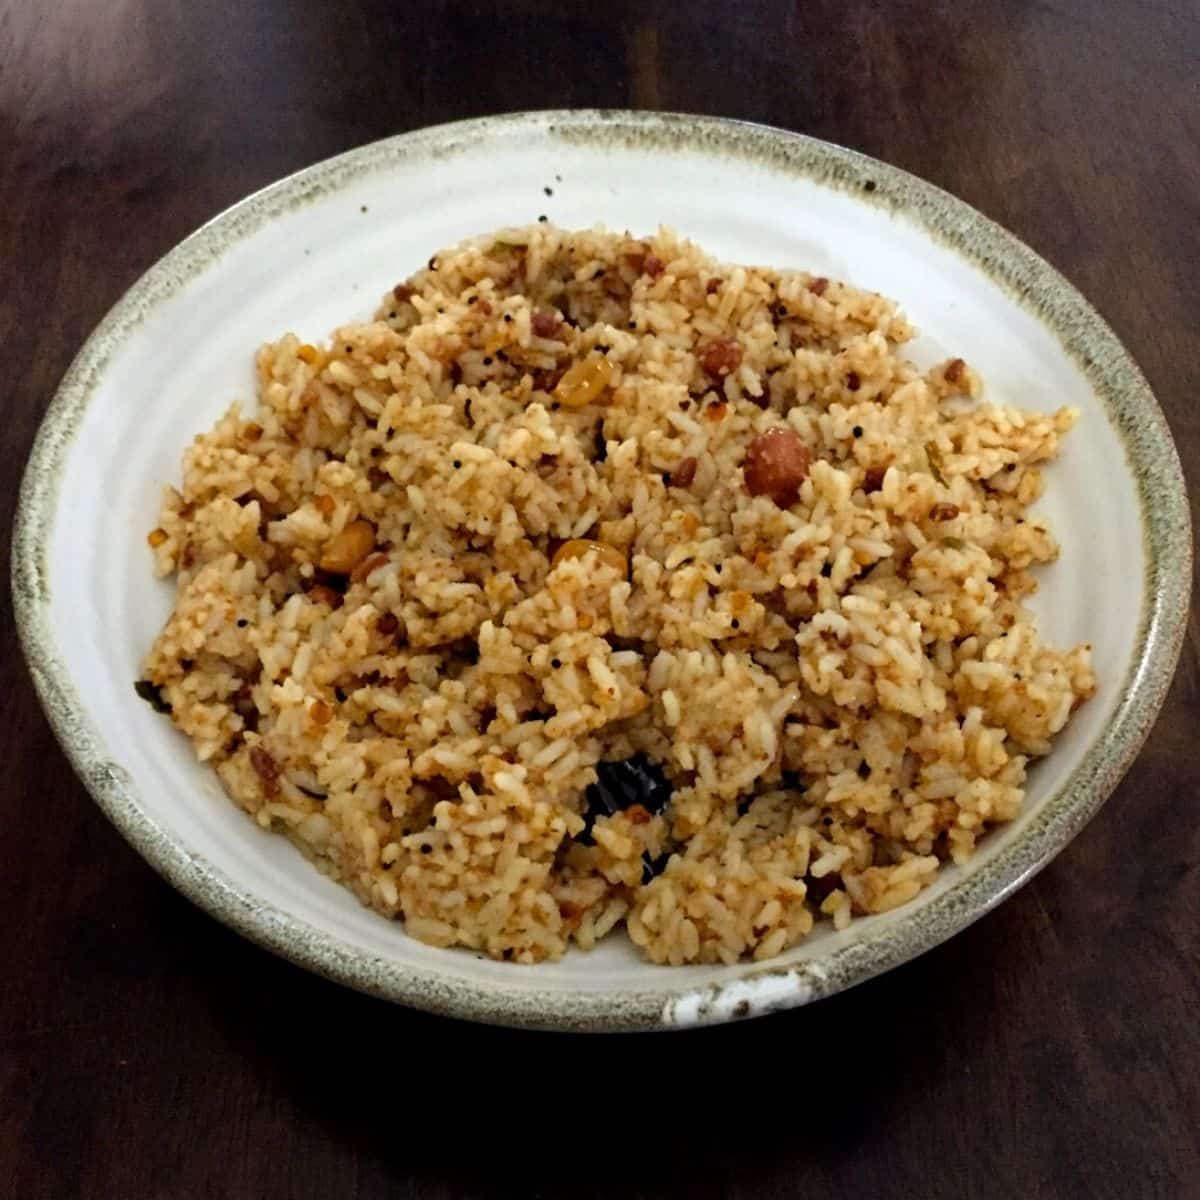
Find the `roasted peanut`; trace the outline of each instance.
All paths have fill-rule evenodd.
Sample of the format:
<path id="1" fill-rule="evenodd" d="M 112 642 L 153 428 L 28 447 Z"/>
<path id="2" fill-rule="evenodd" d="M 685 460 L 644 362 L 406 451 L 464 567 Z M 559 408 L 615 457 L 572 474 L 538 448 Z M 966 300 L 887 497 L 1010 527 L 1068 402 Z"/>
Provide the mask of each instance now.
<path id="1" fill-rule="evenodd" d="M 683 489 L 689 488 L 695 479 L 698 463 L 698 459 L 689 456 L 681 460 L 670 475 L 669 481 L 671 486 Z"/>
<path id="2" fill-rule="evenodd" d="M 332 574 L 346 575 L 371 552 L 375 543 L 375 530 L 371 523 L 361 518 L 350 523 L 327 542 L 318 564 L 321 569 Z"/>
<path id="3" fill-rule="evenodd" d="M 781 508 L 790 507 L 797 499 L 800 486 L 807 477 L 811 456 L 809 449 L 791 429 L 774 428 L 758 436 L 749 446 L 743 466 L 744 477 L 747 490 L 751 496 L 767 495 Z"/>
<path id="4" fill-rule="evenodd" d="M 554 388 L 553 397 L 561 404 L 567 407 L 581 407 L 598 400 L 610 381 L 613 370 L 612 364 L 600 354 L 594 353 L 575 363 L 561 376 Z"/>
<path id="5" fill-rule="evenodd" d="M 700 350 L 698 356 L 701 367 L 712 379 L 720 380 L 729 375 L 742 363 L 742 349 L 737 339 L 727 338 L 707 342 Z"/>

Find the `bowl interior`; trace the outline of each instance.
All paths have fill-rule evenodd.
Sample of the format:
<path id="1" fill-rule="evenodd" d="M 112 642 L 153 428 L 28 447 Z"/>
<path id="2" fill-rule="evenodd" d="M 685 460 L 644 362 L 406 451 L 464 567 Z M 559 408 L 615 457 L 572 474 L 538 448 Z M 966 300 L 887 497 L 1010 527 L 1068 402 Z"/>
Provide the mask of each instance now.
<path id="1" fill-rule="evenodd" d="M 125 802 L 155 839 L 210 878 L 209 907 L 240 909 L 276 924 L 287 951 L 337 974 L 325 951 L 373 964 L 355 983 L 392 995 L 402 975 L 495 995 L 497 1020 L 527 992 L 553 1008 L 555 994 L 596 1011 L 630 991 L 678 1007 L 680 993 L 756 971 L 752 967 L 662 969 L 643 962 L 622 935 L 594 950 L 530 969 L 426 947 L 369 911 L 310 867 L 285 839 L 263 834 L 225 798 L 212 772 L 195 760 L 189 743 L 133 694 L 140 660 L 171 607 L 172 587 L 153 580 L 147 541 L 163 485 L 178 481 L 181 451 L 234 400 L 253 405 L 253 355 L 259 344 L 289 330 L 317 342 L 340 323 L 369 316 L 383 293 L 439 249 L 463 237 L 545 217 L 566 228 L 602 224 L 642 232 L 673 225 L 720 259 L 818 271 L 897 298 L 923 333 L 910 354 L 921 364 L 960 354 L 982 371 L 990 399 L 1045 411 L 1072 404 L 1083 412 L 1038 506 L 1063 545 L 1061 561 L 1043 572 L 1034 605 L 1045 637 L 1057 643 L 1093 642 L 1099 690 L 1031 775 L 1027 808 L 1017 821 L 992 833 L 969 869 L 946 869 L 940 883 L 903 911 L 854 923 L 840 935 L 822 929 L 780 961 L 819 967 L 856 941 L 886 939 L 1022 837 L 1112 721 L 1144 633 L 1147 555 L 1140 495 L 1123 439 L 1081 366 L 1036 311 L 949 243 L 888 203 L 894 177 L 882 169 L 874 190 L 863 188 L 872 164 L 801 169 L 699 140 L 690 148 L 644 139 L 556 133 L 546 121 L 514 120 L 475 136 L 389 142 L 290 181 L 223 217 L 160 264 L 87 350 L 74 383 L 86 399 L 63 426 L 54 512 L 39 532 L 45 575 L 43 625 L 90 724 L 87 769 L 120 779 Z"/>

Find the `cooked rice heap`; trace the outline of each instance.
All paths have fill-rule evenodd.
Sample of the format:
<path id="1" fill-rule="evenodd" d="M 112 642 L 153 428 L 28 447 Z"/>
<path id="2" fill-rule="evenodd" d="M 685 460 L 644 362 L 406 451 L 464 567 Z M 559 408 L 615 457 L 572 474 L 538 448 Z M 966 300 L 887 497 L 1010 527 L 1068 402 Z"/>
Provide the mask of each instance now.
<path id="1" fill-rule="evenodd" d="M 827 918 L 835 926 L 909 902 L 948 861 L 965 862 L 988 827 L 1019 814 L 1029 766 L 1095 688 L 1088 645 L 1064 651 L 1042 645 L 1023 599 L 1037 587 L 1030 569 L 1058 554 L 1046 523 L 1028 513 L 1074 411 L 1049 415 L 981 404 L 979 377 L 959 358 L 922 372 L 898 353 L 915 331 L 886 298 L 805 273 L 721 265 L 666 230 L 649 239 L 538 226 L 491 235 L 439 254 L 389 296 L 373 322 L 344 326 L 323 349 L 286 337 L 258 353 L 258 410 L 246 417 L 235 407 L 185 452 L 182 488 L 170 491 L 151 541 L 160 575 L 177 577 L 176 607 L 148 657 L 139 689 L 164 707 L 259 825 L 285 832 L 325 871 L 420 940 L 529 963 L 590 946 L 618 926 L 657 964 L 774 957 Z M 662 787 L 597 804 L 609 768 L 622 780 L 655 772 Z"/>

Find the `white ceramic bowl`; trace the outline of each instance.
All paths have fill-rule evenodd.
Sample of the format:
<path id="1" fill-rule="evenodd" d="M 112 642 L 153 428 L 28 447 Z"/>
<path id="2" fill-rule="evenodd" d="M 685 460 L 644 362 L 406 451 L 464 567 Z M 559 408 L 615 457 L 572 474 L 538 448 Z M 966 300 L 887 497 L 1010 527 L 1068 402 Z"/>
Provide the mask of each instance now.
<path id="1" fill-rule="evenodd" d="M 233 928 L 293 960 L 363 990 L 435 1011 L 503 1023 L 582 1029 L 678 1027 L 764 1012 L 832 993 L 913 956 L 976 919 L 1048 861 L 1099 806 L 1139 748 L 1164 694 L 1178 651 L 1188 596 L 1191 540 L 1182 479 L 1166 425 L 1141 375 L 1095 311 L 1040 258 L 968 207 L 912 177 L 853 153 L 778 131 L 703 118 L 613 113 L 541 113 L 449 125 L 369 145 L 280 182 L 222 214 L 165 257 L 112 310 L 81 351 L 47 414 L 24 484 L 14 550 L 14 589 L 21 632 L 34 679 L 62 744 L 89 788 L 121 831 L 174 885 Z M 146 540 L 163 484 L 177 480 L 181 450 L 235 398 L 253 399 L 253 351 L 287 329 L 316 342 L 341 321 L 369 315 L 382 293 L 445 245 L 501 226 L 528 223 L 543 214 L 565 228 L 602 224 L 641 232 L 671 224 L 721 259 L 811 269 L 899 299 L 924 334 L 911 350 L 922 363 L 959 353 L 982 371 L 990 396 L 1042 410 L 1073 404 L 1084 410 L 1041 504 L 1064 548 L 1033 605 L 1054 643 L 1094 642 L 1099 689 L 1031 776 L 1027 806 L 1018 820 L 990 834 L 967 869 L 946 868 L 937 884 L 904 909 L 823 931 L 768 965 L 663 969 L 644 962 L 621 935 L 557 963 L 521 967 L 421 945 L 313 870 L 286 840 L 262 833 L 225 798 L 212 771 L 196 762 L 189 743 L 133 694 L 140 660 L 171 607 L 172 588 L 153 582 Z"/>

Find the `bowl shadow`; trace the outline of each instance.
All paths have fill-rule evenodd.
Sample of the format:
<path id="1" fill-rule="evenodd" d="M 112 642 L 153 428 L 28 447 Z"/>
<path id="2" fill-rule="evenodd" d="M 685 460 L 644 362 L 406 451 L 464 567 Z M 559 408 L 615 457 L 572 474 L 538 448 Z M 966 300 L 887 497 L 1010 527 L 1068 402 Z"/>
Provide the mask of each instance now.
<path id="1" fill-rule="evenodd" d="M 215 985 L 210 994 L 215 1024 L 235 1054 L 250 1059 L 301 1120 L 359 1164 L 370 1163 L 382 1179 L 408 1181 L 415 1194 L 548 1196 L 661 1195 L 665 1191 L 723 1195 L 727 1183 L 750 1194 L 778 1179 L 794 1178 L 798 1160 L 813 1183 L 824 1182 L 834 1195 L 865 1150 L 874 1146 L 875 1171 L 884 1163 L 899 1120 L 910 1135 L 921 1129 L 921 1112 L 945 1075 L 961 1070 L 960 1057 L 985 1034 L 986 1014 L 995 1011 L 1003 979 L 978 968 L 978 960 L 1004 956 L 1004 975 L 1020 969 L 1021 946 L 1012 944 L 995 913 L 949 943 L 882 977 L 810 1007 L 719 1027 L 666 1034 L 580 1035 L 542 1033 L 475 1025 L 411 1011 L 346 990 L 286 964 L 256 972 L 260 983 L 250 994 Z"/>

